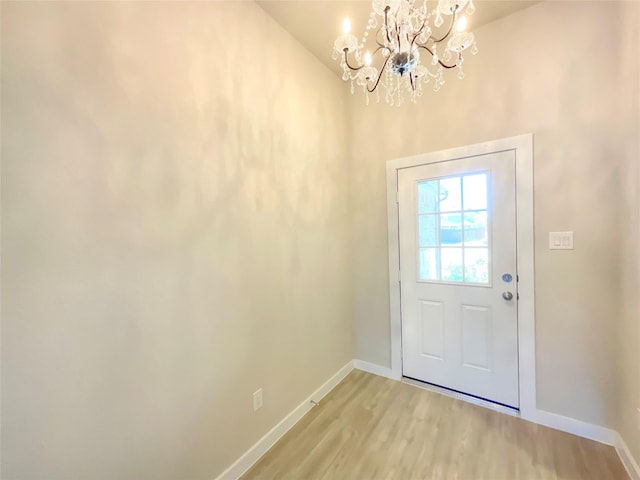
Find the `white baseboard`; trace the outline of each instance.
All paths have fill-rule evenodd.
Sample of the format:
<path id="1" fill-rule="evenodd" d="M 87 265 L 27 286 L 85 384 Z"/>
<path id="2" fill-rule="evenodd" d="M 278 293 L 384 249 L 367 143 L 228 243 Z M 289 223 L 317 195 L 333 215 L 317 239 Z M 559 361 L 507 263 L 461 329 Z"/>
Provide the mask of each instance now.
<path id="1" fill-rule="evenodd" d="M 353 360 L 354 368 L 356 369 L 377 375 L 395 380 L 401 380 L 401 376 L 394 373 L 392 369 L 368 362 L 361 360 Z"/>
<path id="2" fill-rule="evenodd" d="M 342 381 L 353 369 L 354 361 L 349 361 L 346 365 L 339 370 L 311 395 L 283 419 L 257 442 L 235 462 L 218 476 L 216 480 L 234 480 L 239 478 L 245 473 L 286 433 L 313 407 L 311 400 L 318 402 Z"/>
<path id="3" fill-rule="evenodd" d="M 640 480 L 640 466 L 638 462 L 634 458 L 629 449 L 626 443 L 622 437 L 618 434 L 616 434 L 616 438 L 615 447 L 617 453 L 627 472 L 632 480 Z"/>
<path id="4" fill-rule="evenodd" d="M 532 418 L 527 418 L 529 421 L 555 429 L 569 433 L 605 444 L 610 445 L 615 445 L 617 433 L 611 429 L 557 414 L 542 410 L 537 410 Z"/>

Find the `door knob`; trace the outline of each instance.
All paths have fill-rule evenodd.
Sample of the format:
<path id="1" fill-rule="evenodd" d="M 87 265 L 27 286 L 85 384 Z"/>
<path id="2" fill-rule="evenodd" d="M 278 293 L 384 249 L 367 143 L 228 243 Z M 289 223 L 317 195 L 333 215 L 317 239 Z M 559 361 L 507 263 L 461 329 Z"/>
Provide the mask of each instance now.
<path id="1" fill-rule="evenodd" d="M 513 299 L 513 295 L 511 292 L 507 291 L 505 292 L 503 292 L 502 295 L 503 299 L 508 300 L 506 301 L 510 301 Z"/>

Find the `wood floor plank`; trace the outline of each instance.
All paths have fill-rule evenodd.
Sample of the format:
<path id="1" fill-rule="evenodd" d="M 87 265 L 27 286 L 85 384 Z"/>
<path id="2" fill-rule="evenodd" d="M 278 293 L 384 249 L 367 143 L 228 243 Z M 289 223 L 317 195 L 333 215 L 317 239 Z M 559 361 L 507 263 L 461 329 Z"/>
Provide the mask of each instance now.
<path id="1" fill-rule="evenodd" d="M 443 479 L 470 480 L 627 480 L 628 476 L 612 447 L 574 436 L 410 385 L 355 370 L 280 440 L 243 478 L 247 480 L 383 480 Z"/>

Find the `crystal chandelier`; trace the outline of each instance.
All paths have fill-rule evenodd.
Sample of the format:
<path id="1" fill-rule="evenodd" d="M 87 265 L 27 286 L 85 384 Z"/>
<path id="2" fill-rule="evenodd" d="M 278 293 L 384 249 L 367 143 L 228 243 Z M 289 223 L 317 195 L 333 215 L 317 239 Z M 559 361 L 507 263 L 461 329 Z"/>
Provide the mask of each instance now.
<path id="1" fill-rule="evenodd" d="M 372 0 L 373 9 L 361 41 L 350 33 L 352 23 L 346 18 L 343 24 L 343 34 L 337 38 L 334 44 L 333 59 L 340 58 L 343 71 L 343 80 L 351 82 L 351 93 L 354 93 L 354 82 L 363 89 L 368 105 L 370 93 L 376 92 L 378 102 L 380 97 L 378 87 L 384 87 L 386 101 L 391 105 L 402 105 L 406 94 L 414 102 L 422 93 L 422 84 L 432 82 L 434 91 L 438 91 L 444 83 L 444 70 L 458 68 L 458 78 L 463 79 L 463 51 L 469 48 L 472 54 L 478 53 L 473 33 L 465 31 L 468 22 L 461 14 L 465 9 L 470 16 L 475 11 L 473 0 L 438 0 L 437 6 L 429 11 L 426 0 Z M 370 31 L 376 32 L 372 35 L 374 44 L 372 51 L 364 50 Z"/>

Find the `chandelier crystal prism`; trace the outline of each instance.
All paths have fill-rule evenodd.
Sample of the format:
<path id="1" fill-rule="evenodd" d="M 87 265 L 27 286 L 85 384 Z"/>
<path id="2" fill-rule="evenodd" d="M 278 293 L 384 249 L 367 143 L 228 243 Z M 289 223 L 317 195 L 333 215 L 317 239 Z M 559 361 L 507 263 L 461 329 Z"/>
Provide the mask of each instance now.
<path id="1" fill-rule="evenodd" d="M 351 93 L 354 93 L 354 84 L 363 88 L 368 105 L 370 93 L 376 92 L 378 102 L 380 98 L 380 86 L 384 89 L 386 102 L 391 105 L 401 105 L 407 95 L 415 104 L 417 98 L 422 95 L 422 85 L 431 82 L 436 92 L 445 83 L 443 71 L 456 68 L 460 79 L 464 78 L 463 67 L 463 52 L 469 49 L 474 56 L 478 51 L 473 32 L 466 32 L 467 20 L 462 14 L 472 15 L 475 10 L 472 0 L 439 0 L 434 8 L 429 10 L 426 0 L 372 0 L 372 10 L 363 36 L 360 42 L 351 32 L 351 22 L 346 18 L 343 24 L 343 34 L 334 41 L 333 60 L 340 59 L 343 72 L 342 80 L 351 82 Z M 364 50 L 368 40 L 374 43 L 372 50 Z"/>

